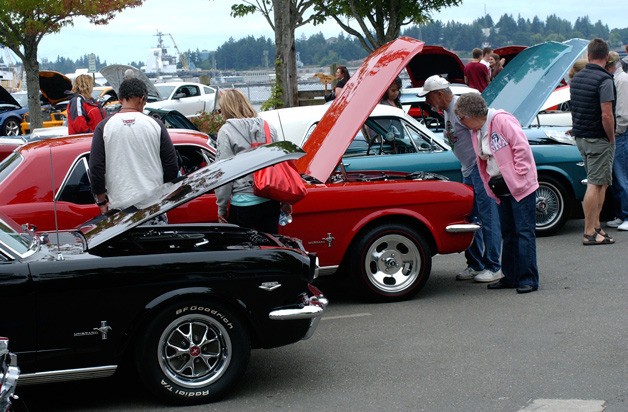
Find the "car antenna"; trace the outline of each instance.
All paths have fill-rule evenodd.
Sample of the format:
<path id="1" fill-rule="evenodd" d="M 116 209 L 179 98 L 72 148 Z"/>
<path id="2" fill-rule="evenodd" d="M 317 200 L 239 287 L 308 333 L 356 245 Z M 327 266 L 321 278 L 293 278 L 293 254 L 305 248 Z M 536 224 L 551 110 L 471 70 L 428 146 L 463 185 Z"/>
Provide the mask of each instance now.
<path id="1" fill-rule="evenodd" d="M 49 145 L 49 153 L 51 176 L 51 186 L 53 198 L 53 210 L 55 226 L 55 231 L 57 243 L 57 249 L 58 251 L 56 260 L 59 261 L 65 260 L 61 252 L 59 235 L 58 220 L 57 214 L 56 201 L 54 173 L 54 168 L 52 158 L 52 148 L 51 150 L 52 145 Z"/>

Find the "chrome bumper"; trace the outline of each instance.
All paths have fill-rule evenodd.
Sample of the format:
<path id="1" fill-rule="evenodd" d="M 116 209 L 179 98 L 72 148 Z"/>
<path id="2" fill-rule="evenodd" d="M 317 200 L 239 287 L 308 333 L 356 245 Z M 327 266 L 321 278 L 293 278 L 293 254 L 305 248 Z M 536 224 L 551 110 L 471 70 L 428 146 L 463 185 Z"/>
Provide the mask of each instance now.
<path id="1" fill-rule="evenodd" d="M 12 400 L 16 400 L 18 396 L 14 395 L 17 382 L 20 374 L 20 370 L 17 365 L 16 356 L 9 352 L 8 346 L 9 342 L 7 338 L 0 338 L 0 411 L 11 410 Z"/>
<path id="2" fill-rule="evenodd" d="M 311 319 L 308 331 L 302 339 L 305 340 L 311 337 L 316 329 L 325 309 L 328 304 L 328 299 L 321 295 L 309 297 L 309 303 L 301 308 L 289 309 L 281 309 L 270 312 L 268 317 L 272 320 L 288 320 Z"/>
<path id="3" fill-rule="evenodd" d="M 466 224 L 454 224 L 446 226 L 446 232 L 449 233 L 461 233 L 474 232 L 480 229 L 481 227 L 482 226 L 474 223 L 468 223 Z"/>

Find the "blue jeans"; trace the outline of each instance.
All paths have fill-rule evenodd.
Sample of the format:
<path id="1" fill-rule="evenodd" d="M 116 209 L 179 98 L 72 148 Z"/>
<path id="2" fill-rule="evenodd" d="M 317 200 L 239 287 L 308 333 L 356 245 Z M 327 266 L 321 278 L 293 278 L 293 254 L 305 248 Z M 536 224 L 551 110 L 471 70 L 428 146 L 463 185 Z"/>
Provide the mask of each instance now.
<path id="1" fill-rule="evenodd" d="M 616 136 L 615 149 L 615 154 L 613 164 L 613 182 L 611 186 L 611 194 L 612 192 L 615 208 L 615 216 L 623 220 L 628 220 L 628 130 L 623 133 Z"/>
<path id="2" fill-rule="evenodd" d="M 493 272 L 500 270 L 500 259 L 501 239 L 498 209 L 496 201 L 487 194 L 476 164 L 468 177 L 463 177 L 463 183 L 472 186 L 474 191 L 474 197 L 472 213 L 472 218 L 478 223 L 482 225 L 481 230 L 476 231 L 471 245 L 464 251 L 468 266 L 477 271 L 487 269 Z"/>
<path id="3" fill-rule="evenodd" d="M 536 193 L 534 192 L 517 202 L 512 196 L 500 198 L 499 211 L 503 241 L 502 260 L 502 270 L 504 277 L 501 282 L 509 286 L 518 287 L 529 285 L 535 287 L 539 287 L 539 276 L 537 262 L 535 229 L 536 219 Z"/>

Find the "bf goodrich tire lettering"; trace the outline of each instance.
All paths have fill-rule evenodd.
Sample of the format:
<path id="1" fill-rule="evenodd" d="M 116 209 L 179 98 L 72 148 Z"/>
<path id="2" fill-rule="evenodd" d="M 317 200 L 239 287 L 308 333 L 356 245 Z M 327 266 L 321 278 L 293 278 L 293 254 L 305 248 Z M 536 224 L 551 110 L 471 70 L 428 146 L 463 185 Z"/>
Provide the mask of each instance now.
<path id="1" fill-rule="evenodd" d="M 181 404 L 195 404 L 209 402 L 220 398 L 232 387 L 245 371 L 250 355 L 250 338 L 246 329 L 233 310 L 220 304 L 200 301 L 188 301 L 167 308 L 161 311 L 147 325 L 144 333 L 139 340 L 136 354 L 137 370 L 150 391 L 169 401 Z"/>

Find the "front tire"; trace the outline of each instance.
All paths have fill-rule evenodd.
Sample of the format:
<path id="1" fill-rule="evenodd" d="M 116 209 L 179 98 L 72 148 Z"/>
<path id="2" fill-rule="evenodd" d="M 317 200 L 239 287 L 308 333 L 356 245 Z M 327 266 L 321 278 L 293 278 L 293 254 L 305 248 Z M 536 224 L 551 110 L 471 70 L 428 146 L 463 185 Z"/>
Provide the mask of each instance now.
<path id="1" fill-rule="evenodd" d="M 8 118 L 4 123 L 2 126 L 2 135 L 7 136 L 16 136 L 20 135 L 20 124 L 19 119 L 13 118 Z"/>
<path id="2" fill-rule="evenodd" d="M 567 206 L 568 194 L 562 183 L 553 177 L 547 176 L 538 176 L 539 186 L 536 192 L 536 235 L 540 237 L 553 235 L 563 227 L 569 215 Z"/>
<path id="3" fill-rule="evenodd" d="M 148 323 L 136 347 L 136 366 L 139 374 L 148 389 L 163 399 L 181 405 L 199 404 L 217 400 L 225 394 L 243 374 L 247 367 L 251 349 L 250 336 L 243 323 L 234 311 L 220 304 L 204 301 L 188 301 L 169 306 Z"/>
<path id="4" fill-rule="evenodd" d="M 429 277 L 431 270 L 431 263 L 432 255 L 429 247 L 419 233 L 401 224 L 386 224 L 375 227 L 360 235 L 360 239 L 352 248 L 348 257 L 349 272 L 358 291 L 368 300 L 383 302 L 399 301 L 411 298 L 423 288 Z"/>

